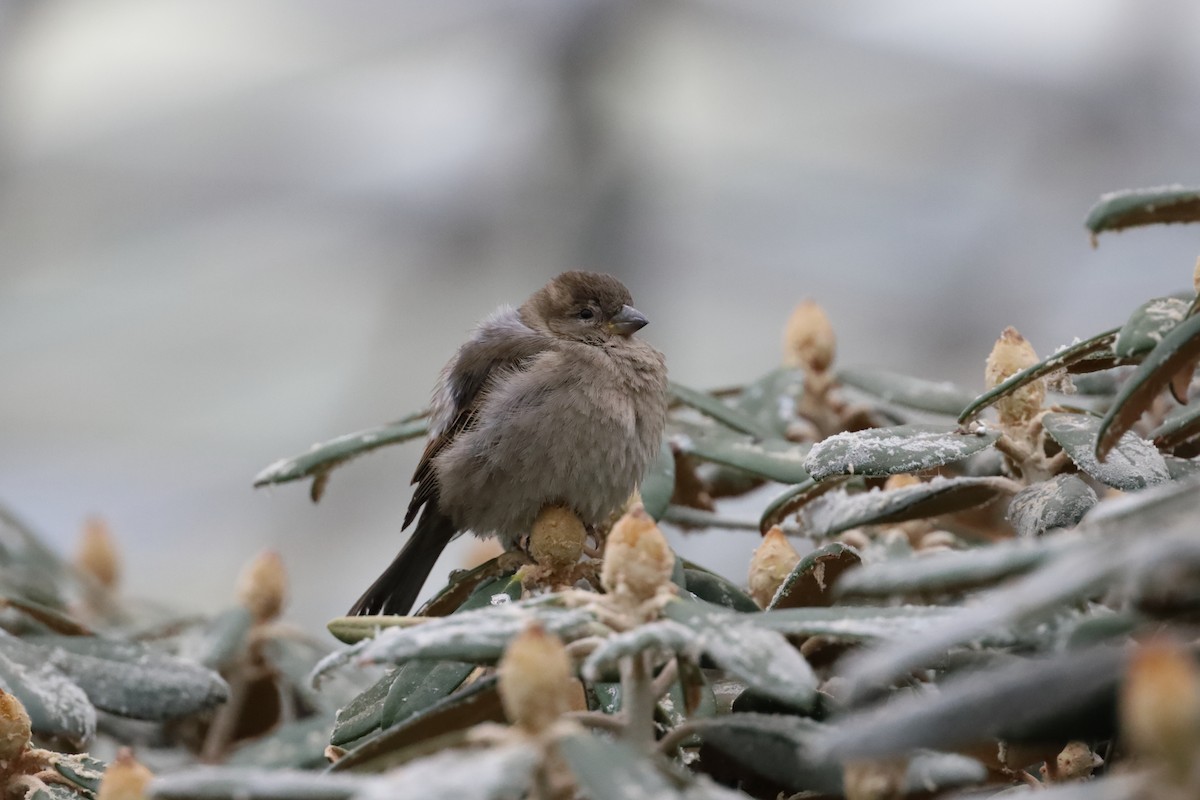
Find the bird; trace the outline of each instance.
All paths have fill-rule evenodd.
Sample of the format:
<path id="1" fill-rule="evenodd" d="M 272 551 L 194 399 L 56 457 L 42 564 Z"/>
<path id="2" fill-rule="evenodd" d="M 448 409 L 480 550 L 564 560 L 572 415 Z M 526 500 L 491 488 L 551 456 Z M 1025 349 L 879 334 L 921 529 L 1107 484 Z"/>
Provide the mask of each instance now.
<path id="1" fill-rule="evenodd" d="M 590 529 L 602 524 L 627 501 L 660 451 L 669 398 L 665 356 L 635 334 L 649 322 L 633 305 L 629 290 L 615 277 L 600 272 L 570 271 L 558 274 L 517 308 L 502 306 L 480 323 L 446 365 L 434 389 L 427 444 L 411 480 L 415 487 L 401 530 L 406 529 L 419 514 L 417 526 L 389 566 L 352 606 L 348 615 L 407 614 L 443 549 L 456 536 L 468 530 L 481 537 L 497 536 L 507 551 L 517 549 L 544 506 L 565 505 Z"/>

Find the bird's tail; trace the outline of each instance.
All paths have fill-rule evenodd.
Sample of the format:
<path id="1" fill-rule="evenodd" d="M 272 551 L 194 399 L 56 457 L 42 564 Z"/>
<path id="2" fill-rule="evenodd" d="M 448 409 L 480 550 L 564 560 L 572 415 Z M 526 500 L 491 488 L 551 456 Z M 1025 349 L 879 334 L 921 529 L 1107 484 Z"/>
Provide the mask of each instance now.
<path id="1" fill-rule="evenodd" d="M 364 593 L 349 610 L 348 615 L 396 614 L 403 615 L 408 613 L 439 556 L 456 532 L 454 524 L 431 503 L 423 511 L 415 529 L 396 557 L 383 573 Z"/>

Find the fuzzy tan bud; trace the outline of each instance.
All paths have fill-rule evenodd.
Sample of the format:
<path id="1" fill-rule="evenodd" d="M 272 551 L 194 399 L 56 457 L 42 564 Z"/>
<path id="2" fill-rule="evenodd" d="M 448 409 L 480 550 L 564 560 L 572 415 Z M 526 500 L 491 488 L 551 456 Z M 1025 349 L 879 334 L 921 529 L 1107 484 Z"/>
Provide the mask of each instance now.
<path id="1" fill-rule="evenodd" d="M 1173 642 L 1162 640 L 1147 643 L 1138 648 L 1131 657 L 1120 696 L 1120 719 L 1122 736 L 1133 752 L 1163 766 L 1179 781 L 1186 777 L 1200 749 L 1200 672 L 1189 654 Z"/>
<path id="2" fill-rule="evenodd" d="M 111 589 L 116 587 L 120 577 L 120 560 L 115 543 L 108 526 L 101 518 L 93 517 L 86 520 L 77 548 L 75 560 L 77 567 L 84 573 L 92 576 L 101 586 Z"/>
<path id="3" fill-rule="evenodd" d="M 19 699 L 0 688 L 0 764 L 8 764 L 21 755 L 29 744 L 32 735 L 30 718 Z"/>
<path id="4" fill-rule="evenodd" d="M 238 602 L 249 609 L 257 622 L 265 622 L 275 618 L 280 614 L 286 599 L 287 589 L 287 576 L 280 557 L 275 551 L 265 551 L 246 565 L 238 579 L 237 594 Z"/>
<path id="5" fill-rule="evenodd" d="M 601 584 L 609 594 L 626 596 L 638 601 L 650 599 L 669 584 L 674 564 L 674 555 L 661 531 L 642 506 L 636 506 L 616 522 L 608 536 L 601 573 Z"/>
<path id="6" fill-rule="evenodd" d="M 573 707 L 577 690 L 570 658 L 561 640 L 534 623 L 510 642 L 498 666 L 498 688 L 505 713 L 509 721 L 530 733 L 537 734 L 546 730 L 564 713 Z"/>
<path id="7" fill-rule="evenodd" d="M 1193 287 L 1197 295 L 1200 295 L 1200 257 L 1198 257 L 1194 270 L 1193 277 Z"/>
<path id="8" fill-rule="evenodd" d="M 107 768 L 102 778 L 97 795 L 97 800 L 140 800 L 145 797 L 147 787 L 153 776 L 149 769 L 135 759 L 130 748 L 121 748 L 114 759 Z"/>
<path id="9" fill-rule="evenodd" d="M 985 382 L 988 389 L 994 388 L 1015 374 L 1037 363 L 1039 359 L 1031 344 L 1011 325 L 1004 330 L 994 346 L 987 360 L 985 372 Z M 996 405 L 1002 427 L 1013 427 L 1028 424 L 1041 410 L 1045 402 L 1046 388 L 1044 379 L 1038 379 L 997 401 Z"/>
<path id="10" fill-rule="evenodd" d="M 919 485 L 922 481 L 917 477 L 909 473 L 897 473 L 889 476 L 886 480 L 883 487 L 885 491 L 906 488 L 912 486 Z"/>
<path id="11" fill-rule="evenodd" d="M 761 608 L 766 608 L 780 586 L 800 560 L 800 555 L 793 547 L 779 526 L 773 526 L 767 533 L 759 547 L 753 553 L 749 568 L 748 585 L 750 595 Z"/>
<path id="12" fill-rule="evenodd" d="M 836 348 L 836 337 L 832 326 L 822 307 L 810 299 L 806 299 L 797 306 L 785 326 L 783 346 L 785 366 L 798 367 L 814 373 L 824 373 L 833 362 Z"/>
<path id="13" fill-rule="evenodd" d="M 566 570 L 575 565 L 581 557 L 587 533 L 583 524 L 574 512 L 564 506 L 547 506 L 541 510 L 532 527 L 529 544 L 529 553 L 537 564 L 554 571 Z"/>
<path id="14" fill-rule="evenodd" d="M 873 760 L 850 761 L 845 764 L 843 770 L 844 793 L 847 800 L 898 800 L 904 796 L 907 761 L 903 759 L 879 759 Z"/>
<path id="15" fill-rule="evenodd" d="M 1097 767 L 1103 764 L 1103 760 L 1091 750 L 1087 743 L 1080 741 L 1071 741 L 1056 755 L 1053 779 L 1058 782 L 1073 781 L 1080 781 L 1088 779 Z"/>

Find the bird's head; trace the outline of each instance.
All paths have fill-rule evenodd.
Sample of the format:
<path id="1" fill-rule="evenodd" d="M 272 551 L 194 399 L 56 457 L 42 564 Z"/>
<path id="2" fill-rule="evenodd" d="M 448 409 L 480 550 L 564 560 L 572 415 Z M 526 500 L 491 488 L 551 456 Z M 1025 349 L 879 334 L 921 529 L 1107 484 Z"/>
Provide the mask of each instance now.
<path id="1" fill-rule="evenodd" d="M 532 328 L 546 330 L 560 338 L 598 345 L 624 337 L 628 337 L 647 324 L 648 319 L 633 307 L 630 293 L 620 281 L 608 274 L 578 271 L 561 273 L 531 296 L 520 309 L 522 320 Z"/>

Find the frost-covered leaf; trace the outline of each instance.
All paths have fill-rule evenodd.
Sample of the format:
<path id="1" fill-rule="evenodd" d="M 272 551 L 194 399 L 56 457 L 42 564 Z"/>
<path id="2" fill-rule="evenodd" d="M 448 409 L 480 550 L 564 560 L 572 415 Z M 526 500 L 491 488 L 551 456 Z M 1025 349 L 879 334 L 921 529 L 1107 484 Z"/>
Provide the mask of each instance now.
<path id="1" fill-rule="evenodd" d="M 254 479 L 254 487 L 282 483 L 308 477 L 315 477 L 312 492 L 314 502 L 319 500 L 329 473 L 335 468 L 351 459 L 381 447 L 400 443 L 425 436 L 428 430 L 428 421 L 422 412 L 394 423 L 341 436 L 327 442 L 313 446 L 308 452 L 292 458 L 282 459 L 263 469 Z"/>
<path id="2" fill-rule="evenodd" d="M 760 518 L 759 526 L 760 532 L 765 532 L 775 525 L 781 525 L 786 518 L 816 498 L 844 484 L 848 484 L 853 480 L 851 476 L 833 476 L 820 481 L 812 479 L 788 489 L 770 502 Z"/>
<path id="3" fill-rule="evenodd" d="M 1200 221 L 1200 189 L 1178 185 L 1120 191 L 1104 194 L 1088 213 L 1085 225 L 1094 236 L 1104 231 L 1117 231 L 1125 228 L 1143 225 Z"/>
<path id="4" fill-rule="evenodd" d="M 670 392 L 673 399 L 698 411 L 732 429 L 751 436 L 766 439 L 774 438 L 773 431 L 752 416 L 709 394 L 671 382 Z"/>
<path id="5" fill-rule="evenodd" d="M 244 767 L 217 767 L 207 766 L 191 768 L 158 776 L 149 784 L 147 795 L 150 800 L 348 800 L 363 790 L 369 780 L 355 776 L 322 774 L 309 771 Z"/>
<path id="6" fill-rule="evenodd" d="M 988 669 L 953 675 L 940 682 L 937 691 L 919 691 L 886 700 L 840 719 L 826 729 L 815 750 L 834 760 L 888 757 L 921 748 L 949 749 L 997 739 L 1008 741 L 1066 741 L 1072 739 L 1105 739 L 1111 735 L 1115 708 L 1115 691 L 1122 676 L 1126 655 L 1120 647 L 1099 647 L 1043 659 L 1020 659 Z"/>
<path id="7" fill-rule="evenodd" d="M 586 634 L 598 624 L 591 613 L 583 609 L 566 609 L 549 604 L 544 597 L 536 601 L 515 602 L 457 613 L 450 616 L 433 618 L 416 626 L 386 628 L 377 636 L 331 654 L 318 663 L 313 672 L 314 682 L 331 669 L 351 661 L 366 663 L 399 664 L 412 659 L 462 661 L 476 663 L 495 663 L 510 640 L 532 622 L 539 622 L 546 631 L 569 641 Z"/>
<path id="8" fill-rule="evenodd" d="M 1200 437 L 1200 400 L 1180 408 L 1168 415 L 1160 426 L 1150 433 L 1150 437 L 1154 445 L 1161 449 L 1171 449 Z"/>
<path id="9" fill-rule="evenodd" d="M 0 630 L 0 688 L 17 697 L 25 707 L 31 719 L 33 731 L 38 735 L 61 739 L 80 749 L 89 743 L 95 733 L 97 720 L 95 709 L 82 689 L 47 661 L 46 652 Z"/>
<path id="10" fill-rule="evenodd" d="M 423 757 L 434 751 L 467 744 L 469 728 L 487 722 L 503 722 L 505 718 L 494 675 L 475 681 L 404 721 L 362 741 L 335 763 L 330 770 L 337 772 L 381 772 Z"/>
<path id="11" fill-rule="evenodd" d="M 32 789 L 25 797 L 29 800 L 91 800 L 92 795 L 79 788 L 72 786 L 55 783 L 46 783 Z"/>
<path id="12" fill-rule="evenodd" d="M 326 766 L 325 750 L 330 738 L 330 729 L 334 726 L 332 715 L 320 714 L 282 725 L 265 736 L 238 747 L 224 762 L 232 766 L 252 766 L 282 769 L 320 769 Z"/>
<path id="13" fill-rule="evenodd" d="M 995 477 L 975 477 L 943 478 L 939 476 L 930 481 L 885 491 L 877 489 L 858 494 L 848 494 L 843 491 L 831 492 L 805 505 L 800 514 L 803 529 L 818 538 L 829 537 L 859 526 L 889 524 L 950 514 L 987 504 L 1014 491 L 1015 484 L 1007 479 Z"/>
<path id="14" fill-rule="evenodd" d="M 420 798 L 424 800 L 516 800 L 528 796 L 538 758 L 537 750 L 524 743 L 514 743 L 494 747 L 448 750 L 414 761 L 371 782 L 366 789 L 355 796 L 355 800 L 396 800 L 400 798 Z"/>
<path id="15" fill-rule="evenodd" d="M 971 402 L 974 396 L 950 382 L 935 382 L 879 369 L 850 369 L 842 368 L 837 375 L 841 383 L 872 395 L 887 403 L 936 414 L 955 417 Z"/>
<path id="16" fill-rule="evenodd" d="M 737 530 L 758 531 L 758 522 L 754 520 L 727 516 L 720 513 L 679 505 L 671 505 L 658 521 L 672 524 L 687 529 L 695 529 L 718 528 L 729 530 Z"/>
<path id="17" fill-rule="evenodd" d="M 1162 456 L 1155 447 L 1129 430 L 1123 434 L 1104 462 L 1098 461 L 1094 451 L 1102 422 L 1091 415 L 1063 412 L 1051 412 L 1042 417 L 1043 427 L 1063 449 L 1079 469 L 1105 484 L 1124 491 L 1138 490 L 1169 480 L 1169 474 Z"/>
<path id="18" fill-rule="evenodd" d="M 683 642 L 687 636 L 688 647 L 706 654 L 720 667 L 739 677 L 747 686 L 798 709 L 810 708 L 815 699 L 817 680 L 811 668 L 799 653 L 778 633 L 756 627 L 753 622 L 760 614 L 737 614 L 726 609 L 706 603 L 677 600 L 666 605 L 664 614 L 668 619 L 650 625 L 663 625 L 664 636 L 677 637 L 672 641 Z M 691 634 L 683 634 L 671 621 L 689 629 Z M 611 647 L 629 646 L 619 640 Z"/>
<path id="19" fill-rule="evenodd" d="M 1142 355 L 1149 352 L 1162 341 L 1163 337 L 1185 317 L 1189 307 L 1190 302 L 1174 297 L 1163 297 L 1150 300 L 1139 307 L 1120 330 L 1113 346 L 1114 355 L 1121 358 L 1128 358 Z"/>
<path id="20" fill-rule="evenodd" d="M 1028 546 L 1047 555 L 1039 570 L 977 595 L 972 603 L 952 613 L 935 629 L 918 638 L 895 640 L 853 656 L 843 669 L 852 696 L 869 692 L 937 659 L 954 647 L 1023 630 L 1029 631 L 1072 605 L 1113 587 L 1116 575 L 1132 576 L 1159 562 L 1169 551 L 1164 548 L 1175 539 L 1189 547 L 1193 542 L 1195 518 L 1200 514 L 1200 484 L 1192 481 L 1172 483 L 1102 502 L 1071 532 L 1029 541 Z M 851 572 L 839 585 L 848 588 L 856 576 Z M 948 559 L 958 553 L 937 557 Z"/>
<path id="21" fill-rule="evenodd" d="M 1066 529 L 1074 527 L 1099 500 L 1093 489 L 1076 476 L 1068 474 L 1030 485 L 1014 496 L 1005 514 L 1020 537 L 1038 537 L 1050 530 L 1059 528 Z"/>
<path id="22" fill-rule="evenodd" d="M 675 448 L 681 453 L 699 460 L 737 469 L 760 478 L 790 484 L 802 483 L 810 478 L 803 466 L 808 447 L 779 439 L 758 440 L 752 437 L 742 436 L 715 429 L 694 435 L 678 434 L 672 440 Z"/>
<path id="23" fill-rule="evenodd" d="M 804 462 L 804 467 L 817 481 L 836 475 L 884 476 L 907 472 L 917 472 L 961 460 L 991 445 L 998 437 L 998 432 L 983 430 L 964 433 L 952 426 L 914 424 L 841 433 L 832 436 L 813 446 Z"/>
<path id="24" fill-rule="evenodd" d="M 1167 466 L 1168 472 L 1172 480 L 1176 481 L 1183 480 L 1189 480 L 1200 475 L 1200 460 L 1194 459 L 1185 459 L 1172 456 L 1163 456 Z"/>
<path id="25" fill-rule="evenodd" d="M 1200 358 L 1200 313 L 1174 326 L 1141 362 L 1119 391 L 1098 429 L 1095 441 L 1095 456 L 1103 461 L 1114 447 L 1119 450 L 1126 434 L 1166 387 L 1174 382 L 1182 375 L 1190 376 Z"/>
<path id="26" fill-rule="evenodd" d="M 744 779 L 753 777 L 771 783 L 772 795 L 784 792 L 810 791 L 824 795 L 840 795 L 842 788 L 842 766 L 830 761 L 815 761 L 808 753 L 810 746 L 824 726 L 812 720 L 784 714 L 734 713 L 699 723 L 696 732 L 702 743 L 701 758 L 705 764 L 711 764 L 724 774 L 734 774 Z"/>
<path id="27" fill-rule="evenodd" d="M 995 387 L 982 394 L 969 404 L 958 416 L 958 422 L 964 423 L 995 402 L 1036 380 L 1063 369 L 1071 373 L 1079 371 L 1092 371 L 1085 362 L 1098 358 L 1105 362 L 1115 359 L 1112 346 L 1120 329 L 1115 328 L 1060 349 L 1045 359 L 1013 375 Z"/>
<path id="28" fill-rule="evenodd" d="M 748 595 L 730 581 L 721 576 L 706 570 L 685 568 L 685 588 L 702 600 L 741 612 L 758 612 L 758 607 Z"/>
<path id="29" fill-rule="evenodd" d="M 993 583 L 1005 578 L 1031 570 L 1046 561 L 1058 547 L 1080 543 L 1074 538 L 1057 537 L 1052 540 L 1033 542 L 1026 540 L 1002 542 L 985 547 L 939 553 L 918 557 L 900 558 L 874 562 L 848 573 L 837 583 L 836 594 L 842 597 L 885 597 L 914 594 L 940 594 Z"/>
<path id="30" fill-rule="evenodd" d="M 556 744 L 556 748 L 574 776 L 579 787 L 590 800 L 736 800 L 747 796 L 716 785 L 703 776 L 696 777 L 674 771 L 639 752 L 627 744 L 608 740 L 584 731 L 563 736 Z"/>
<path id="31" fill-rule="evenodd" d="M 664 438 L 660 445 L 659 455 L 649 467 L 640 487 L 641 498 L 647 513 L 657 521 L 661 520 L 667 510 L 674 491 L 675 479 L 675 457 L 668 440 Z"/>
<path id="32" fill-rule="evenodd" d="M 223 702 L 228 697 L 228 687 L 218 674 L 194 662 L 157 652 L 141 644 L 94 637 L 73 637 L 54 635 L 42 635 L 26 639 L 45 651 L 48 662 L 67 676 L 86 693 L 89 700 L 96 708 L 122 716 L 147 720 L 165 720 L 185 716 L 211 708 Z"/>
<path id="33" fill-rule="evenodd" d="M 835 542 L 818 547 L 804 556 L 792 570 L 779 587 L 768 605 L 768 609 L 782 609 L 831 605 L 833 601 L 831 589 L 845 572 L 856 567 L 862 562 L 856 550 L 843 544 Z"/>
<path id="34" fill-rule="evenodd" d="M 954 609 L 934 606 L 901 605 L 881 607 L 856 606 L 814 607 L 768 610 L 748 620 L 754 627 L 773 631 L 791 637 L 819 636 L 846 641 L 856 641 L 893 638 L 919 634 L 923 631 L 935 627 L 952 613 Z"/>

